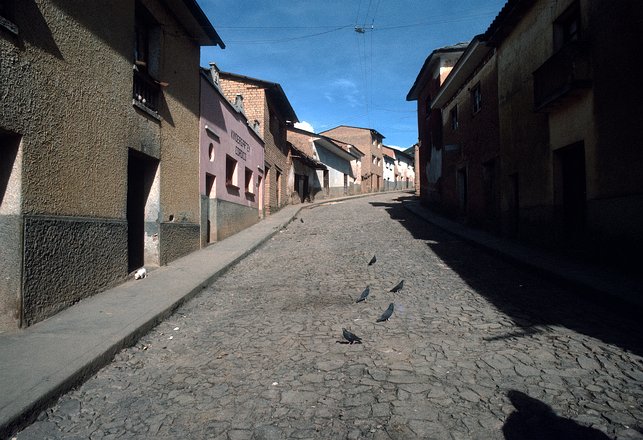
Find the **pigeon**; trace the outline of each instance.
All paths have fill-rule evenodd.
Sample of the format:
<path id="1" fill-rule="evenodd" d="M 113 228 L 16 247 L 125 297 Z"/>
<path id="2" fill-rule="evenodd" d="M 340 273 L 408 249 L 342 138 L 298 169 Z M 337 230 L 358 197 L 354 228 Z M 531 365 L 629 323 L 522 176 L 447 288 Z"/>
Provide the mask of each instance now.
<path id="1" fill-rule="evenodd" d="M 304 223 L 304 222 L 303 218 L 300 218 L 300 222 L 303 223 Z"/>
<path id="2" fill-rule="evenodd" d="M 356 300 L 356 303 L 358 303 L 366 300 L 370 292 L 370 288 L 368 285 L 365 290 L 361 293 L 360 297 Z"/>
<path id="3" fill-rule="evenodd" d="M 394 293 L 398 292 L 403 289 L 404 280 L 401 280 L 396 286 L 389 290 L 391 291 L 388 292 L 392 292 Z"/>
<path id="4" fill-rule="evenodd" d="M 376 256 L 374 255 L 371 260 L 370 260 L 368 264 L 369 266 L 374 264 L 377 260 Z"/>
<path id="5" fill-rule="evenodd" d="M 342 329 L 343 333 L 343 337 L 351 344 L 356 343 L 361 344 L 361 338 L 352 333 L 344 328 Z"/>
<path id="6" fill-rule="evenodd" d="M 380 322 L 387 321 L 389 320 L 394 310 L 394 304 L 390 303 L 388 307 L 380 317 L 376 321 L 376 322 Z"/>

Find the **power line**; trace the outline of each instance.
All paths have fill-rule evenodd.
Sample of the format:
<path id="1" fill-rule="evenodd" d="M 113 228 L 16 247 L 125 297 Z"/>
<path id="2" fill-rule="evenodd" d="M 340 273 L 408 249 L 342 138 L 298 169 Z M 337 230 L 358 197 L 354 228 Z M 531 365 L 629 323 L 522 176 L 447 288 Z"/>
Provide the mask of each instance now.
<path id="1" fill-rule="evenodd" d="M 461 15 L 456 18 L 433 20 L 408 24 L 388 26 L 374 26 L 375 15 L 371 18 L 372 23 L 369 28 L 365 24 L 369 17 L 364 17 L 364 26 L 350 24 L 340 25 L 335 27 L 327 26 L 251 26 L 244 27 L 216 26 L 220 29 L 237 29 L 241 30 L 246 29 L 268 29 L 282 29 L 286 30 L 297 29 L 328 29 L 324 31 L 292 37 L 287 37 L 275 39 L 257 40 L 226 40 L 226 43 L 239 44 L 254 44 L 281 43 L 310 38 L 335 32 L 352 27 L 358 34 L 363 34 L 367 31 L 382 31 L 434 25 L 455 23 L 468 21 L 468 20 L 486 17 L 490 15 L 495 15 L 496 11 L 465 15 Z M 374 10 L 376 12 L 379 7 L 379 0 Z"/>
<path id="2" fill-rule="evenodd" d="M 295 37 L 284 38 L 280 39 L 264 40 L 241 40 L 237 41 L 233 40 L 228 40 L 227 43 L 250 44 L 277 43 L 288 42 L 297 40 L 304 39 L 327 34 L 334 32 L 351 27 L 353 25 L 345 25 L 347 26 L 338 27 L 327 31 L 311 34 L 303 35 Z"/>

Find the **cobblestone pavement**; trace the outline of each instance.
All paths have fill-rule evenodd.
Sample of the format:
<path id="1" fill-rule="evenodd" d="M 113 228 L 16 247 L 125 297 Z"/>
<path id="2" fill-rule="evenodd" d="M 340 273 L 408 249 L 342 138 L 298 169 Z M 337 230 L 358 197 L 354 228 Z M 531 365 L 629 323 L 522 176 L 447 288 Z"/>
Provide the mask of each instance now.
<path id="1" fill-rule="evenodd" d="M 158 438 L 273 439 L 292 438 L 455 439 L 566 439 L 643 438 L 643 324 L 622 311 L 585 304 L 563 289 L 482 252 L 412 216 L 395 199 L 398 195 L 383 195 L 330 204 L 299 213 L 304 222 L 295 221 L 130 348 L 121 352 L 111 364 L 38 417 L 38 421 L 17 435 L 18 439 L 64 438 L 69 439 Z M 340 344 L 343 326 L 363 338 L 363 344 Z M 374 322 L 392 301 L 396 307 L 389 322 Z M 368 284 L 372 293 L 363 304 L 354 301 Z M 387 291 L 404 278 L 404 290 L 394 294 Z M 378 262 L 366 266 L 375 253 Z"/>

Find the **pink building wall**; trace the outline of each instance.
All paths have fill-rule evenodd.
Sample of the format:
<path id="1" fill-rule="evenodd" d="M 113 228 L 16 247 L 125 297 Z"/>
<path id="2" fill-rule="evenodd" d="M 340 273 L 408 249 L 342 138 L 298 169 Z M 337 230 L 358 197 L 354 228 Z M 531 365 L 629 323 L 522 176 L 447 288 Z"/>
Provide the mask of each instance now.
<path id="1" fill-rule="evenodd" d="M 257 222 L 262 215 L 264 164 L 264 143 L 257 133 L 249 126 L 246 117 L 224 98 L 221 92 L 217 90 L 209 78 L 209 71 L 202 70 L 201 79 L 201 110 L 199 128 L 200 150 L 200 178 L 199 185 L 201 197 L 202 244 L 223 239 Z M 236 162 L 236 172 L 231 181 L 227 183 L 227 156 Z M 251 184 L 246 187 L 246 169 L 251 173 Z"/>

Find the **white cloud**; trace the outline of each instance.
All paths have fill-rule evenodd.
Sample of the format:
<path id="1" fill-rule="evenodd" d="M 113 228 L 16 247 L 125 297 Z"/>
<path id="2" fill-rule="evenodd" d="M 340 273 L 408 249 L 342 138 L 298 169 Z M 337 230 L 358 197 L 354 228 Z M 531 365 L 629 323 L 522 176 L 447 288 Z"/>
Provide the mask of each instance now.
<path id="1" fill-rule="evenodd" d="M 313 126 L 308 122 L 306 121 L 295 122 L 294 127 L 296 128 L 307 131 L 313 133 L 315 133 Z"/>
<path id="2" fill-rule="evenodd" d="M 338 78 L 331 82 L 330 87 L 330 91 L 325 94 L 326 99 L 332 102 L 340 101 L 347 104 L 351 107 L 357 107 L 359 104 L 359 91 L 356 83 L 350 79 L 344 78 Z"/>

